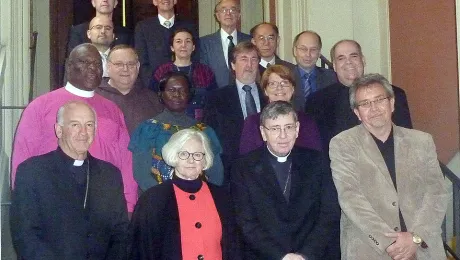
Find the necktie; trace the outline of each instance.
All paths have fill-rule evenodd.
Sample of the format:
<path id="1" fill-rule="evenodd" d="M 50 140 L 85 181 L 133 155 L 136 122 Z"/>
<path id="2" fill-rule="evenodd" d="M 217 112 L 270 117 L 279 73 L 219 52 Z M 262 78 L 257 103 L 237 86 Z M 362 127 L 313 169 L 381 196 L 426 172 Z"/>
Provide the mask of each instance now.
<path id="1" fill-rule="evenodd" d="M 235 84 L 234 83 L 234 79 L 231 64 L 233 50 L 235 46 L 233 42 L 233 38 L 230 34 L 227 38 L 229 39 L 229 43 L 227 52 L 229 73 L 229 85 Z"/>
<path id="2" fill-rule="evenodd" d="M 171 22 L 169 21 L 165 21 L 163 24 L 165 27 L 169 29 L 171 26 Z"/>
<path id="3" fill-rule="evenodd" d="M 271 65 L 271 63 L 267 63 L 266 68 L 269 68 Z"/>
<path id="4" fill-rule="evenodd" d="M 305 74 L 304 76 L 303 91 L 305 99 L 307 99 L 311 92 L 311 87 L 309 77 L 310 79 L 310 74 Z"/>
<path id="5" fill-rule="evenodd" d="M 251 92 L 252 87 L 248 85 L 244 85 L 243 88 L 246 94 L 245 95 L 245 103 L 247 115 L 248 116 L 252 115 L 257 113 L 257 110 L 254 98 Z"/>

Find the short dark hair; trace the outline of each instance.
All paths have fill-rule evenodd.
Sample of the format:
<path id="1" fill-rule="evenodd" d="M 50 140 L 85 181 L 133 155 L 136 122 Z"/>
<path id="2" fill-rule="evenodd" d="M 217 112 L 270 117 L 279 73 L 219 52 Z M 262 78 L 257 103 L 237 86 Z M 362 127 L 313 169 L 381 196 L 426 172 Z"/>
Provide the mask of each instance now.
<path id="1" fill-rule="evenodd" d="M 380 74 L 376 73 L 369 73 L 371 74 L 366 74 L 356 79 L 355 80 L 350 87 L 349 92 L 349 97 L 350 105 L 351 109 L 357 108 L 358 105 L 356 99 L 356 94 L 359 89 L 365 88 L 373 84 L 377 84 L 381 85 L 384 89 L 388 97 L 394 98 L 394 92 L 392 86 L 386 78 Z"/>
<path id="2" fill-rule="evenodd" d="M 356 46 L 361 57 L 363 56 L 362 50 L 361 46 L 357 41 L 349 39 L 343 39 L 334 44 L 330 51 L 330 56 L 331 62 L 333 62 L 335 57 L 335 51 L 338 45 L 345 42 L 349 42 L 355 45 Z"/>
<path id="3" fill-rule="evenodd" d="M 135 56 L 136 60 L 139 60 L 137 52 L 134 48 L 126 44 L 119 44 L 110 49 L 108 56 L 108 60 L 110 60 L 110 58 L 113 52 L 119 50 L 123 50 L 128 49 L 132 51 Z"/>
<path id="4" fill-rule="evenodd" d="M 296 35 L 293 41 L 293 46 L 295 47 L 297 45 L 298 39 L 299 39 L 301 35 L 306 34 L 311 34 L 317 37 L 318 42 L 320 50 L 322 47 L 322 40 L 319 34 L 314 31 L 309 30 L 305 30 Z"/>
<path id="5" fill-rule="evenodd" d="M 264 124 L 267 119 L 271 119 L 274 120 L 278 118 L 278 116 L 283 115 L 287 115 L 291 113 L 293 114 L 294 120 L 296 123 L 298 120 L 297 114 L 292 104 L 288 102 L 284 101 L 275 101 L 270 103 L 264 107 L 261 113 L 260 120 L 260 126 L 264 125 Z"/>
<path id="6" fill-rule="evenodd" d="M 191 36 L 192 42 L 195 46 L 196 43 L 196 40 L 194 34 L 189 29 L 185 28 L 178 28 L 172 33 L 169 39 L 169 43 L 171 47 L 172 46 L 174 41 L 174 37 L 179 33 L 184 32 L 189 33 Z"/>
<path id="7" fill-rule="evenodd" d="M 159 90 L 160 92 L 164 92 L 166 87 L 166 85 L 171 78 L 183 78 L 186 82 L 188 86 L 189 92 L 191 93 L 192 84 L 191 83 L 188 77 L 184 72 L 178 71 L 169 71 L 160 79 L 158 84 Z"/>
<path id="8" fill-rule="evenodd" d="M 250 41 L 245 41 L 238 43 L 233 49 L 231 54 L 229 54 L 229 58 L 231 57 L 230 63 L 234 63 L 235 60 L 237 55 L 243 53 L 254 51 L 256 53 L 260 61 L 260 55 L 256 46 Z"/>
<path id="9" fill-rule="evenodd" d="M 251 37 L 254 38 L 255 36 L 256 31 L 259 26 L 264 25 L 268 25 L 272 27 L 272 28 L 275 32 L 278 37 L 279 33 L 279 29 L 275 24 L 267 22 L 263 22 L 261 23 L 260 23 L 251 28 L 250 33 Z"/>

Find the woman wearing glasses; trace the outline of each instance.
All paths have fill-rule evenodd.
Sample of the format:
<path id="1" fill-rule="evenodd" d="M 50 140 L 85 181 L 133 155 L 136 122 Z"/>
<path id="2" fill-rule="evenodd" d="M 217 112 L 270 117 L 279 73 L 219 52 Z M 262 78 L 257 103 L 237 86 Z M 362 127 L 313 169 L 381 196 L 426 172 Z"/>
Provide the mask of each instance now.
<path id="1" fill-rule="evenodd" d="M 204 64 L 197 62 L 192 63 L 191 58 L 192 54 L 195 49 L 196 42 L 191 32 L 188 29 L 182 28 L 177 30 L 171 35 L 170 42 L 170 47 L 173 53 L 173 61 L 163 64 L 157 68 L 153 75 L 152 84 L 151 88 L 156 92 L 159 92 L 158 85 L 159 81 L 167 72 L 174 71 L 179 71 L 185 73 L 191 82 L 193 97 L 187 109 L 187 114 L 199 121 L 201 121 L 203 117 L 203 111 L 206 101 L 207 93 L 212 90 L 217 88 L 214 74 L 211 69 L 211 68 Z"/>
<path id="2" fill-rule="evenodd" d="M 133 171 L 134 177 L 142 191 L 146 191 L 149 188 L 172 178 L 174 169 L 163 160 L 162 149 L 172 135 L 178 131 L 187 128 L 192 128 L 203 132 L 210 139 L 211 145 L 211 149 L 215 158 L 211 168 L 206 171 L 206 176 L 210 182 L 217 185 L 221 185 L 223 181 L 223 168 L 220 156 L 222 148 L 218 139 L 213 129 L 195 120 L 194 118 L 187 116 L 186 111 L 191 96 L 189 88 L 190 84 L 186 75 L 180 72 L 169 72 L 159 81 L 159 97 L 164 106 L 163 112 L 152 118 L 141 123 L 132 133 L 129 148 L 133 155 Z"/>
<path id="3" fill-rule="evenodd" d="M 272 65 L 266 69 L 262 76 L 261 83 L 262 89 L 268 100 L 268 102 L 281 101 L 291 102 L 294 93 L 295 85 L 295 79 L 288 67 L 281 65 Z M 314 120 L 302 111 L 297 111 L 300 128 L 298 137 L 295 144 L 297 146 L 304 147 L 321 151 L 321 141 L 318 128 Z M 260 113 L 247 117 L 244 123 L 243 129 L 240 141 L 240 154 L 243 155 L 248 153 L 262 146 L 263 142 L 259 129 L 260 123 Z"/>
<path id="4" fill-rule="evenodd" d="M 165 162 L 173 167 L 173 178 L 146 191 L 139 200 L 134 211 L 130 229 L 130 238 L 129 259 L 155 260 L 168 259 L 211 259 L 215 260 L 228 259 L 240 259 L 238 246 L 236 238 L 233 207 L 230 203 L 229 196 L 225 189 L 206 182 L 203 172 L 211 167 L 214 156 L 208 139 L 203 132 L 192 129 L 183 129 L 172 135 L 168 142 L 162 147 L 162 152 Z"/>

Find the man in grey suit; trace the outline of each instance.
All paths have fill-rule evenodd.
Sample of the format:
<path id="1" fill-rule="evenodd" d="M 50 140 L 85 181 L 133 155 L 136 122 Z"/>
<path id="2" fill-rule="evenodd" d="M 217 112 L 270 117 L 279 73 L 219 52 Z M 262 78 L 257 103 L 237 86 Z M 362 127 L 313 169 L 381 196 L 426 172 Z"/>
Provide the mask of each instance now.
<path id="1" fill-rule="evenodd" d="M 215 16 L 221 27 L 217 32 L 200 38 L 200 57 L 201 63 L 207 64 L 211 68 L 215 75 L 218 87 L 220 88 L 229 85 L 235 84 L 233 73 L 231 72 L 230 61 L 228 57 L 232 57 L 228 53 L 240 42 L 250 40 L 250 36 L 241 32 L 237 31 L 237 25 L 240 19 L 240 5 L 234 0 L 220 0 L 215 7 Z"/>
<path id="2" fill-rule="evenodd" d="M 276 64 L 286 66 L 292 71 L 295 65 L 289 62 L 283 60 L 279 58 L 276 54 L 277 49 L 279 44 L 279 30 L 276 25 L 271 23 L 264 22 L 256 25 L 250 30 L 250 34 L 252 38 L 251 41 L 258 49 L 261 60 L 259 64 L 259 72 L 261 76 L 265 70 L 268 66 Z"/>
<path id="3" fill-rule="evenodd" d="M 315 31 L 303 31 L 294 38 L 293 45 L 293 54 L 297 63 L 296 67 L 293 71 L 296 79 L 296 89 L 294 95 L 294 105 L 297 111 L 304 111 L 306 101 L 309 96 L 316 91 L 337 82 L 337 78 L 335 72 L 330 69 L 321 68 L 316 65 L 317 61 L 321 54 L 322 42 L 321 38 Z"/>
<path id="4" fill-rule="evenodd" d="M 395 95 L 392 87 L 384 77 L 378 74 L 369 74 L 356 79 L 350 88 L 350 107 L 362 123 L 339 134 L 330 141 L 330 150 L 331 166 L 342 212 L 341 225 L 341 245 L 342 259 L 416 259 L 420 260 L 437 259 L 446 259 L 441 236 L 441 227 L 446 211 L 449 193 L 437 159 L 436 150 L 432 137 L 426 133 L 393 125 L 392 114 L 395 109 Z"/>

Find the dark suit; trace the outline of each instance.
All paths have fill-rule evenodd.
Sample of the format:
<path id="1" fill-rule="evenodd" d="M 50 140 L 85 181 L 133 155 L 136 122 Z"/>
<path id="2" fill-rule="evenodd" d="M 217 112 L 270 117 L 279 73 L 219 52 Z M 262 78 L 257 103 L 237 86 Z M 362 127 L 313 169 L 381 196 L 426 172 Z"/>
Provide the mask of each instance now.
<path id="1" fill-rule="evenodd" d="M 292 185 L 288 203 L 284 197 L 269 158 L 271 155 L 265 146 L 250 153 L 246 156 L 238 160 L 232 170 L 231 183 L 231 189 L 236 209 L 237 225 L 242 233 L 244 244 L 244 253 L 245 259 L 278 260 L 288 253 L 299 253 L 305 255 L 309 260 L 318 259 L 325 259 L 332 260 L 337 258 L 325 257 L 325 248 L 333 237 L 335 228 L 339 226 L 340 210 L 337 199 L 337 194 L 332 182 L 332 177 L 325 164 L 321 153 L 317 151 L 295 147 L 289 155 L 292 159 L 291 174 Z"/>
<path id="2" fill-rule="evenodd" d="M 316 66 L 316 91 L 326 88 L 328 86 L 333 84 L 337 82 L 337 77 L 334 71 L 330 69 L 321 68 Z M 304 111 L 305 107 L 305 103 L 306 101 L 304 96 L 303 87 L 303 81 L 300 77 L 299 68 L 297 64 L 293 70 L 296 82 L 296 88 L 294 94 L 293 103 L 297 111 Z M 311 95 L 314 93 L 310 94 Z"/>
<path id="3" fill-rule="evenodd" d="M 292 73 L 294 71 L 295 65 L 289 62 L 285 61 L 281 59 L 277 56 L 275 56 L 275 65 L 281 65 L 285 66 L 291 70 Z M 262 76 L 266 68 L 259 64 L 259 70 L 260 76 Z"/>
<path id="4" fill-rule="evenodd" d="M 343 131 L 351 128 L 361 123 L 350 107 L 349 96 L 349 88 L 341 83 L 337 83 L 314 93 L 308 98 L 305 109 L 306 113 L 314 117 L 318 124 L 323 142 L 323 149 L 327 152 L 329 148 L 329 142 L 334 136 Z M 395 95 L 395 109 L 392 116 L 392 119 L 395 124 L 407 128 L 412 128 L 410 113 L 405 92 L 399 87 L 393 86 L 393 90 Z"/>
<path id="5" fill-rule="evenodd" d="M 182 259 L 180 222 L 179 217 L 178 207 L 172 181 L 169 180 L 164 183 L 153 187 L 143 193 L 136 206 L 130 227 L 130 235 L 129 260 L 159 260 L 163 259 L 174 260 L 178 260 Z M 209 188 L 222 224 L 222 260 L 241 260 L 239 247 L 236 233 L 234 215 L 230 197 L 226 188 L 222 188 L 208 183 Z"/>
<path id="6" fill-rule="evenodd" d="M 87 31 L 89 28 L 89 21 L 81 24 L 77 25 L 71 27 L 69 34 L 69 39 L 67 49 L 67 57 L 73 49 L 78 45 L 84 43 L 91 43 L 87 36 Z M 125 27 L 118 26 L 114 26 L 114 30 L 115 38 L 111 46 L 116 46 L 114 45 L 122 44 L 133 45 L 132 31 Z"/>
<path id="7" fill-rule="evenodd" d="M 158 16 L 152 17 L 137 23 L 135 30 L 135 47 L 139 56 L 140 66 L 141 64 L 140 73 L 140 77 L 144 87 L 150 87 L 153 73 L 160 65 L 172 61 L 172 52 L 170 46 L 170 37 L 176 29 L 184 28 L 192 32 L 195 41 L 199 40 L 196 26 L 191 21 L 181 20 L 176 14 L 174 24 L 169 30 L 160 24 Z M 199 61 L 199 43 L 195 42 L 195 50 L 192 54 L 192 61 Z"/>
<path id="8" fill-rule="evenodd" d="M 220 141 L 223 148 L 222 160 L 224 167 L 225 176 L 224 183 L 228 182 L 229 171 L 234 159 L 239 155 L 239 141 L 241 137 L 242 130 L 244 123 L 244 117 L 239 98 L 237 86 L 235 85 L 230 85 L 225 87 L 217 89 L 210 93 L 208 101 L 205 108 L 205 113 L 204 122 L 212 127 L 215 131 Z M 263 97 L 263 93 L 258 86 L 260 104 L 261 110 L 266 103 Z"/>
<path id="9" fill-rule="evenodd" d="M 220 29 L 218 31 L 212 34 L 207 35 L 200 38 L 200 57 L 201 63 L 207 64 L 211 68 L 215 75 L 217 84 L 220 89 L 230 84 L 229 79 L 231 71 L 229 69 L 225 60 L 224 51 L 222 47 L 222 42 Z M 238 31 L 237 34 L 237 39 L 238 43 L 245 41 L 249 41 L 251 38 L 251 36 Z"/>
<path id="10" fill-rule="evenodd" d="M 17 172 L 11 207 L 11 226 L 13 242 L 19 256 L 25 259 L 62 260 L 101 259 L 124 259 L 126 247 L 128 220 L 126 204 L 123 194 L 123 185 L 120 171 L 113 165 L 95 158 L 89 155 L 89 181 L 86 209 L 84 210 L 85 184 L 78 184 L 72 173 L 73 160 L 59 149 L 43 155 L 30 158 L 19 165 Z M 86 163 L 82 167 L 88 167 Z"/>

